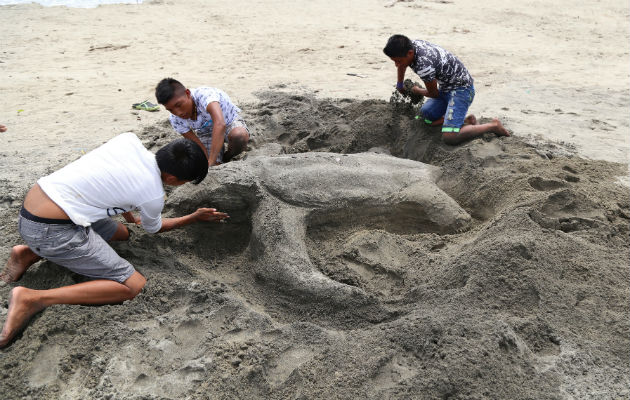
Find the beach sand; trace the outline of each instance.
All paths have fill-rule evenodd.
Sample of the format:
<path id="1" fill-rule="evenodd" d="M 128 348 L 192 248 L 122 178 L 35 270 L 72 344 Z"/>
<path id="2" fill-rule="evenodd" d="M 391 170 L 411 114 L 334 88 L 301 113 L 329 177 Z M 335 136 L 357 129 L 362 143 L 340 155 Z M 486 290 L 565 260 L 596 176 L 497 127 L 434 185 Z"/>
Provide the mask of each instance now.
<path id="1" fill-rule="evenodd" d="M 170 193 L 166 212 L 173 216 L 208 204 L 230 212 L 230 224 L 191 227 L 163 235 L 149 235 L 136 228 L 132 240 L 114 248 L 149 278 L 141 296 L 125 304 L 99 307 L 57 306 L 38 315 L 10 347 L 0 352 L 2 398 L 457 398 L 628 399 L 630 364 L 628 310 L 629 144 L 628 5 L 611 1 L 589 2 L 409 1 L 213 2 L 149 1 L 87 9 L 27 5 L 0 7 L 1 122 L 9 131 L 0 134 L 0 252 L 6 254 L 19 239 L 15 223 L 21 200 L 32 183 L 121 132 L 134 131 L 152 151 L 176 137 L 163 110 L 153 113 L 132 110 L 130 104 L 153 98 L 154 85 L 169 75 L 189 86 L 208 85 L 224 89 L 240 107 L 256 137 L 245 159 L 213 169 L 201 187 L 184 186 Z M 414 119 L 412 110 L 390 104 L 396 69 L 380 50 L 393 32 L 438 43 L 461 58 L 474 76 L 477 93 L 471 111 L 481 118 L 499 117 L 513 134 L 511 138 L 484 137 L 456 147 L 444 146 L 437 132 Z M 380 166 L 411 162 L 418 170 L 436 171 L 428 188 L 451 198 L 470 219 L 463 225 L 447 224 L 402 201 L 411 189 L 392 186 L 366 206 L 343 189 L 357 186 L 360 179 L 334 178 L 335 163 L 351 162 L 340 157 L 356 157 L 357 166 L 378 157 Z M 35 289 L 74 283 L 82 279 L 47 261 L 29 269 L 20 283 Z M 312 165 L 319 180 L 300 186 L 302 165 Z M 10 287 L 0 287 L 0 317 L 5 315 Z M 286 242 L 282 257 L 268 250 Z M 287 164 L 285 177 L 270 167 Z M 399 200 L 390 210 L 382 204 Z"/>

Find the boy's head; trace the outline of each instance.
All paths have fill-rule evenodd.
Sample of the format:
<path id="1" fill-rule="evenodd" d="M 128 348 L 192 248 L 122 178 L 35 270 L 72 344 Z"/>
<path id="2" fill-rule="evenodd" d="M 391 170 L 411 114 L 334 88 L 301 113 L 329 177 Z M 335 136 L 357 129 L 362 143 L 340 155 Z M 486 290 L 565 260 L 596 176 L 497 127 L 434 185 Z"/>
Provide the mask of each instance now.
<path id="1" fill-rule="evenodd" d="M 158 103 L 164 105 L 169 112 L 183 119 L 190 119 L 193 114 L 194 103 L 192 99 L 190 91 L 178 81 L 172 78 L 165 78 L 160 81 L 156 87 L 155 94 Z"/>
<path id="2" fill-rule="evenodd" d="M 164 181 L 168 184 L 172 185 L 176 185 L 191 181 L 195 184 L 199 183 L 206 177 L 208 169 L 208 162 L 204 152 L 197 144 L 184 138 L 180 138 L 159 149 L 156 155 L 156 160 Z M 171 179 L 165 181 L 164 174 L 167 174 L 177 179 L 175 181 Z"/>
<path id="3" fill-rule="evenodd" d="M 407 67 L 413 62 L 415 53 L 410 39 L 403 35 L 396 34 L 389 38 L 383 52 L 394 61 L 396 67 L 402 66 Z"/>

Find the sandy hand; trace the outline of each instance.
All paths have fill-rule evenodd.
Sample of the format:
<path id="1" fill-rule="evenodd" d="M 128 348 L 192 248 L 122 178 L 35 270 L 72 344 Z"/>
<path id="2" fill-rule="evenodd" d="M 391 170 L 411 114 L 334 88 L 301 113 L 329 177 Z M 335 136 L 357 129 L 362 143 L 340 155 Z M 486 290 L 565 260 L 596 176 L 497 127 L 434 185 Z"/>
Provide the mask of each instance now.
<path id="1" fill-rule="evenodd" d="M 32 296 L 33 290 L 22 287 L 16 287 L 10 292 L 9 299 L 9 307 L 6 320 L 0 335 L 0 348 L 5 347 L 26 325 L 33 316 L 45 307 Z"/>
<path id="2" fill-rule="evenodd" d="M 126 213 L 122 213 L 122 215 L 126 221 L 126 222 L 130 223 L 134 223 L 138 225 L 141 224 L 141 219 L 139 216 L 135 216 L 132 212 L 124 212 Z"/>
<path id="3" fill-rule="evenodd" d="M 213 208 L 200 208 L 195 211 L 195 217 L 198 221 L 215 222 L 221 222 L 230 217 L 227 213 L 220 212 Z"/>
<path id="4" fill-rule="evenodd" d="M 411 87 L 410 91 L 412 94 L 421 95 L 422 95 L 421 89 L 423 89 L 419 86 L 414 85 L 414 86 Z"/>

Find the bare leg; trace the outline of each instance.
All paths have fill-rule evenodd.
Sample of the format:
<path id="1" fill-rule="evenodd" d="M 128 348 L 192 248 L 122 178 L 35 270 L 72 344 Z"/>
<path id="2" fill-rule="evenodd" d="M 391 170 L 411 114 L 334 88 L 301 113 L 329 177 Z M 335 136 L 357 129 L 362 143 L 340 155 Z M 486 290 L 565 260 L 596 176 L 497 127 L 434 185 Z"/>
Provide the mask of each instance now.
<path id="1" fill-rule="evenodd" d="M 443 125 L 444 119 L 444 117 L 442 117 L 437 120 L 433 121 L 430 125 L 431 126 L 439 126 Z"/>
<path id="2" fill-rule="evenodd" d="M 17 333 L 23 328 L 34 315 L 49 306 L 56 304 L 113 304 L 132 299 L 140 292 L 146 283 L 146 279 L 139 272 L 135 273 L 122 284 L 114 281 L 106 280 L 95 280 L 64 287 L 46 290 L 36 290 L 20 287 L 12 289 L 9 299 L 9 310 L 0 337 L 0 348 L 6 346 Z"/>
<path id="3" fill-rule="evenodd" d="M 4 269 L 0 274 L 0 280 L 1 280 L 7 283 L 15 282 L 19 280 L 27 269 L 41 258 L 36 254 L 26 245 L 15 245 L 12 249 L 8 260 Z"/>
<path id="4" fill-rule="evenodd" d="M 128 230 L 126 226 L 120 222 L 118 222 L 118 226 L 117 230 L 112 237 L 108 240 L 109 242 L 114 241 L 125 241 L 129 239 L 130 235 Z"/>
<path id="5" fill-rule="evenodd" d="M 477 125 L 477 120 L 476 118 L 472 113 L 465 118 L 464 123 L 465 124 L 473 125 Z M 431 126 L 439 126 L 443 125 L 444 119 L 444 117 L 439 118 L 441 119 L 436 120 L 431 123 Z"/>
<path id="6" fill-rule="evenodd" d="M 487 132 L 492 132 L 499 136 L 510 136 L 509 132 L 505 129 L 499 120 L 495 118 L 493 122 L 479 125 L 463 125 L 458 134 L 454 132 L 443 133 L 443 138 L 445 143 L 452 145 L 460 143 L 463 141 L 477 137 Z"/>
<path id="7" fill-rule="evenodd" d="M 232 129 L 228 135 L 228 146 L 226 151 L 223 156 L 223 162 L 228 162 L 235 156 L 246 150 L 249 139 L 249 135 L 246 129 L 242 127 L 236 127 Z"/>

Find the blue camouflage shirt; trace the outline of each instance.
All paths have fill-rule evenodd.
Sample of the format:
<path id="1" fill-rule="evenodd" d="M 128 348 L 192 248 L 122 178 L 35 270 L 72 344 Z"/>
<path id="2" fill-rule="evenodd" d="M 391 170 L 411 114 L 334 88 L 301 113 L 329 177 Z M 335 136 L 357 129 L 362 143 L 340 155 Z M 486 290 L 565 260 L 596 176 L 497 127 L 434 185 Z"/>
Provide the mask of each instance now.
<path id="1" fill-rule="evenodd" d="M 423 40 L 413 40 L 412 45 L 415 53 L 413 62 L 410 67 L 423 81 L 428 82 L 432 81 L 436 79 L 439 85 L 440 91 L 448 91 L 463 87 L 467 87 L 473 85 L 473 79 L 468 71 L 461 61 L 454 55 L 441 47 Z"/>

